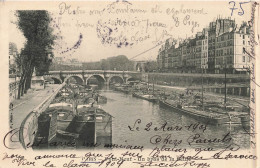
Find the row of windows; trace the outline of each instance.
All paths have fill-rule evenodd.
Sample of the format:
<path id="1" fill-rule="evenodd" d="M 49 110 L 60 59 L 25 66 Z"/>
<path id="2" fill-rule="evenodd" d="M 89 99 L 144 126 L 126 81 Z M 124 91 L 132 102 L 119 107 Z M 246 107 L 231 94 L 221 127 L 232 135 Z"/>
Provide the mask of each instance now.
<path id="1" fill-rule="evenodd" d="M 234 52 L 233 48 L 230 48 L 226 49 L 218 50 L 217 49 L 215 53 L 214 51 L 209 52 L 209 55 L 208 54 L 207 52 L 202 53 L 202 56 L 201 53 L 191 54 L 186 55 L 187 58 L 189 59 L 202 58 L 200 57 L 204 58 L 208 58 L 206 57 L 210 56 L 214 56 L 216 52 L 217 57 L 218 56 L 233 55 L 234 53 Z M 178 60 L 178 56 L 173 57 L 172 55 L 169 55 L 168 59 L 164 59 L 167 60 Z M 162 60 L 164 58 L 158 57 L 158 59 Z"/>
<path id="2" fill-rule="evenodd" d="M 233 48 L 227 48 L 229 49 L 216 50 L 216 56 L 220 56 L 234 54 L 234 52 Z"/>
<path id="3" fill-rule="evenodd" d="M 242 36 L 243 39 L 245 39 L 246 35 L 241 35 L 240 33 L 240 38 Z M 249 38 L 249 35 L 246 36 Z"/>
<path id="4" fill-rule="evenodd" d="M 233 39 L 234 38 L 234 34 L 226 34 L 228 35 L 223 35 L 219 37 L 216 38 L 216 42 L 225 41 L 223 40 Z"/>
<path id="5" fill-rule="evenodd" d="M 242 62 L 246 62 L 246 56 L 242 56 Z M 248 55 L 247 57 L 247 62 L 251 61 L 250 60 L 250 57 Z"/>
<path id="6" fill-rule="evenodd" d="M 191 61 L 187 62 L 187 65 L 201 65 L 201 61 L 199 60 L 195 61 Z"/>
<path id="7" fill-rule="evenodd" d="M 224 57 L 226 58 L 220 57 L 222 58 L 216 58 L 215 62 L 216 60 L 216 65 L 232 64 L 233 64 L 233 58 L 231 57 Z"/>
<path id="8" fill-rule="evenodd" d="M 208 53 L 206 52 L 202 54 L 202 57 L 205 58 L 207 57 Z"/>
<path id="9" fill-rule="evenodd" d="M 197 45 L 201 45 L 203 43 L 201 41 L 197 41 L 196 44 Z"/>
<path id="10" fill-rule="evenodd" d="M 207 45 L 207 40 L 203 40 L 203 45 Z"/>
<path id="11" fill-rule="evenodd" d="M 214 37 L 214 36 L 209 38 L 208 43 L 220 42 L 225 41 L 230 39 L 234 39 L 234 34 L 226 34 L 218 37 Z M 222 45 L 218 46 L 219 48 L 222 47 L 233 45 L 233 40 L 230 40 L 230 41 L 226 43 L 224 42 Z M 205 45 L 204 44 L 206 45 L 207 44 L 207 40 L 200 40 L 196 42 L 196 45 L 203 45 L 201 44 Z M 244 40 L 246 36 L 249 38 L 249 35 L 240 34 L 239 36 L 243 38 Z M 169 49 L 170 45 L 162 45 L 162 48 L 166 47 L 164 48 Z M 207 39 L 207 36 L 204 38 Z M 245 45 L 245 42 L 242 43 Z M 159 52 L 161 50 L 160 48 Z"/>
<path id="12" fill-rule="evenodd" d="M 219 57 L 221 58 L 216 58 L 215 60 L 217 65 L 222 64 L 233 64 L 233 57 Z M 198 64 L 202 63 L 203 64 L 208 64 L 207 59 L 194 59 L 196 60 L 192 59 L 194 60 L 187 60 L 187 63 L 190 64 Z M 168 62 L 168 60 L 163 63 L 169 65 L 172 63 L 173 64 L 178 64 L 179 61 L 177 60 L 172 59 L 171 61 L 170 58 Z M 246 63 L 246 58 L 248 63 L 250 61 L 250 58 L 247 56 L 242 56 L 242 62 Z M 214 59 L 213 58 L 209 58 L 209 61 L 214 61 Z M 162 61 L 158 61 L 158 63 L 162 64 Z M 11 86 L 10 89 L 11 91 Z"/>
<path id="13" fill-rule="evenodd" d="M 217 58 L 215 59 L 216 65 L 225 64 L 225 63 L 228 64 L 233 64 L 233 57 L 220 57 L 222 58 Z M 187 60 L 187 63 L 190 64 L 195 63 L 193 64 L 198 64 L 203 63 L 201 64 L 206 64 L 208 63 L 207 59 L 195 59 L 191 60 Z M 175 65 L 179 64 L 180 61 L 176 60 L 170 60 L 163 63 L 166 65 L 175 64 L 177 64 Z M 246 62 L 246 58 L 248 62 L 250 58 L 245 56 L 242 56 L 242 62 L 244 63 Z M 214 59 L 209 59 L 209 61 L 214 61 Z M 162 63 L 161 61 L 158 62 Z"/>
<path id="14" fill-rule="evenodd" d="M 220 48 L 228 46 L 232 46 L 234 43 L 231 39 L 230 41 L 219 43 L 216 45 L 216 48 Z"/>
<path id="15" fill-rule="evenodd" d="M 201 47 L 197 47 L 196 50 L 196 52 L 200 52 L 201 51 Z"/>
<path id="16" fill-rule="evenodd" d="M 202 61 L 202 65 L 206 65 L 208 63 L 207 59 L 203 59 Z"/>
<path id="17" fill-rule="evenodd" d="M 243 39 L 243 45 L 246 45 L 246 43 Z M 248 41 L 248 45 L 250 45 L 250 41 Z"/>
<path id="18" fill-rule="evenodd" d="M 211 46 L 207 49 L 210 50 L 214 50 L 215 48 L 215 46 Z"/>

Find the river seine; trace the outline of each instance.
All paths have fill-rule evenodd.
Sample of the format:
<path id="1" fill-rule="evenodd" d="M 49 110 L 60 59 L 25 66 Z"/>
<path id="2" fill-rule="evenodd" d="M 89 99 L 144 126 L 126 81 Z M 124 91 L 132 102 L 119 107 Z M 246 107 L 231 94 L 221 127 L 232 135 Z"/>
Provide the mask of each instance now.
<path id="1" fill-rule="evenodd" d="M 250 137 L 241 125 L 228 124 L 217 126 L 212 125 L 196 120 L 189 116 L 183 115 L 172 110 L 159 107 L 159 104 L 146 101 L 138 98 L 132 97 L 132 95 L 114 91 L 110 89 L 104 89 L 99 92 L 108 98 L 107 103 L 101 106 L 102 108 L 113 116 L 112 131 L 112 142 L 116 144 L 131 145 L 141 145 L 148 149 L 158 145 L 160 146 L 164 145 L 174 147 L 192 148 L 199 147 L 207 147 L 222 148 L 231 144 L 237 145 L 241 148 L 249 148 Z"/>
<path id="2" fill-rule="evenodd" d="M 130 94 L 127 94 L 115 91 L 111 89 L 103 89 L 97 91 L 103 96 L 107 97 L 107 103 L 101 105 L 102 108 L 108 113 L 113 116 L 112 121 L 112 144 L 113 148 L 123 148 L 127 146 L 138 147 L 142 147 L 142 149 L 154 148 L 156 147 L 160 148 L 162 147 L 178 149 L 203 148 L 212 148 L 214 149 L 225 148 L 230 145 L 241 149 L 250 147 L 250 137 L 246 130 L 241 125 L 229 124 L 224 124 L 219 126 L 211 125 L 208 123 L 204 123 L 189 116 L 178 113 L 170 109 L 160 108 L 158 103 L 154 103 L 134 97 Z M 85 145 L 84 140 L 68 139 L 56 136 L 48 145 L 36 145 L 35 148 L 66 149 L 76 149 L 94 147 L 103 149 L 106 144 L 90 145 Z"/>

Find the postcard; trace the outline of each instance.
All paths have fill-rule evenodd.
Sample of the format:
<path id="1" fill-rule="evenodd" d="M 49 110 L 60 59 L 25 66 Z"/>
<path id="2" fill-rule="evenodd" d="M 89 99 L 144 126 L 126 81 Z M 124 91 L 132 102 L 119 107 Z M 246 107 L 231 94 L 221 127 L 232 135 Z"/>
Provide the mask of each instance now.
<path id="1" fill-rule="evenodd" d="M 258 97 L 260 82 L 258 78 L 259 44 L 259 2 L 255 1 L 148 1 L 113 0 L 109 1 L 0 1 L 0 33 L 1 39 L 0 52 L 2 60 L 0 68 L 1 78 L 1 109 L 0 120 L 1 124 L 0 139 L 0 168 L 12 167 L 41 168 L 49 167 L 66 168 L 98 167 L 103 168 L 149 167 L 212 168 L 260 168 L 257 150 L 259 150 L 259 116 Z"/>

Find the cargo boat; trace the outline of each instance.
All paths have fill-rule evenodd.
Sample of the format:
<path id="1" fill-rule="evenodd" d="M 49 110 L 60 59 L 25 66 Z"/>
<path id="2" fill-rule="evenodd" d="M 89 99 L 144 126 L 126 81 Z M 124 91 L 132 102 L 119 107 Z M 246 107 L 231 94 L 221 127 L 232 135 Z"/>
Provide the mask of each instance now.
<path id="1" fill-rule="evenodd" d="M 172 102 L 170 101 L 172 100 L 159 100 L 159 106 L 161 107 L 165 107 L 170 108 L 174 110 L 179 113 L 189 115 L 205 123 L 213 125 L 220 125 L 231 121 L 230 117 L 226 114 L 223 114 L 211 112 L 205 111 L 198 109 L 196 109 L 196 106 L 183 106 L 179 104 Z"/>
<path id="2" fill-rule="evenodd" d="M 145 94 L 134 92 L 133 91 L 132 96 L 135 97 L 139 98 L 152 102 L 157 102 L 158 100 L 154 95 L 150 94 Z"/>
<path id="3" fill-rule="evenodd" d="M 92 143 L 96 144 L 97 143 L 105 144 L 106 143 L 112 143 L 112 116 L 108 113 L 106 112 L 102 109 L 98 107 L 84 107 L 77 109 L 78 113 L 73 119 L 70 123 L 66 130 L 65 134 L 69 133 L 78 134 L 78 139 L 84 141 L 84 143 L 92 144 Z"/>
<path id="4" fill-rule="evenodd" d="M 76 88 L 71 90 L 74 92 L 70 92 L 66 100 L 60 99 L 65 96 L 58 95 L 55 99 L 52 104 L 50 104 L 46 111 L 41 114 L 38 121 L 39 126 L 38 129 L 38 134 L 35 142 L 42 141 L 47 148 L 48 146 L 47 144 L 53 141 L 54 137 L 64 139 L 73 139 L 77 141 L 77 146 L 80 147 L 80 146 L 85 147 L 89 144 L 103 143 L 112 143 L 112 116 L 108 113 L 104 111 L 98 103 L 96 99 L 98 95 L 100 101 L 100 95 L 96 94 L 92 97 L 92 93 L 82 92 L 75 92 Z M 71 89 L 68 85 L 67 88 Z"/>
<path id="5" fill-rule="evenodd" d="M 113 87 L 115 91 L 119 91 L 124 93 L 127 94 L 131 93 L 132 91 L 132 86 L 128 84 L 122 84 L 120 85 L 116 85 Z"/>
<path id="6" fill-rule="evenodd" d="M 224 106 L 222 107 L 218 104 L 213 104 L 207 103 L 205 106 L 204 102 L 204 98 L 203 91 L 204 93 L 203 81 L 203 77 L 204 69 L 202 69 L 202 73 L 201 80 L 202 80 L 201 97 L 195 95 L 195 103 L 187 103 L 188 97 L 184 99 L 184 94 L 180 95 L 179 98 L 175 99 L 179 101 L 175 101 L 167 99 L 163 99 L 159 101 L 159 105 L 162 107 L 167 107 L 172 109 L 183 114 L 186 114 L 206 123 L 214 125 L 219 125 L 227 123 L 230 124 L 243 124 L 248 123 L 248 119 L 245 114 L 246 113 L 233 111 L 233 107 L 231 105 L 231 108 L 227 106 L 227 92 L 225 92 L 225 97 L 223 102 Z M 225 74 L 225 91 L 226 89 L 226 72 Z M 200 105 L 196 104 L 198 97 L 199 99 Z"/>

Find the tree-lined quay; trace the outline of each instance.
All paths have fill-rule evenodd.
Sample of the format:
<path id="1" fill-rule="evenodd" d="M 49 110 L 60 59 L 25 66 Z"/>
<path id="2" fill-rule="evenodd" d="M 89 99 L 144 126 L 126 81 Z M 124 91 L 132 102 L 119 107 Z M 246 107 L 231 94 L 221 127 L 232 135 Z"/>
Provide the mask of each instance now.
<path id="1" fill-rule="evenodd" d="M 52 50 L 52 46 L 54 45 L 54 41 L 56 37 L 53 34 L 53 30 L 50 26 L 51 18 L 48 12 L 43 10 L 42 11 L 17 11 L 16 14 L 18 19 L 17 23 L 17 27 L 21 30 L 26 40 L 24 47 L 19 54 L 16 55 L 15 61 L 17 65 L 16 76 L 19 72 L 20 79 L 19 80 L 18 93 L 17 97 L 18 99 L 26 93 L 29 88 L 31 88 L 31 81 L 34 70 L 37 75 L 42 75 L 48 71 L 53 55 Z"/>

